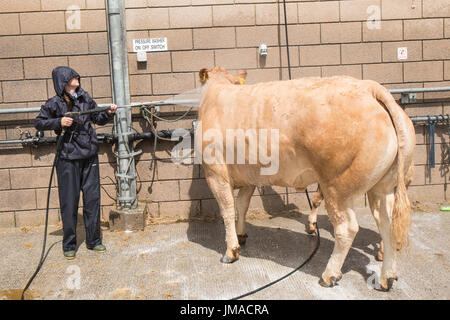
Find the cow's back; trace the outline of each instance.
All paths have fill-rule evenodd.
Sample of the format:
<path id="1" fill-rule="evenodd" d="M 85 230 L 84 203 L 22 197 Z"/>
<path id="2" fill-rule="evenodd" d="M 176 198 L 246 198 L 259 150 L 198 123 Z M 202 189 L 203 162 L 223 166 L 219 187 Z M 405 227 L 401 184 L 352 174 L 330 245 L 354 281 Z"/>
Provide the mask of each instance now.
<path id="1" fill-rule="evenodd" d="M 301 188 L 318 181 L 329 179 L 349 168 L 356 157 L 371 143 L 374 152 L 381 152 L 378 141 L 392 142 L 396 135 L 388 113 L 380 105 L 370 92 L 367 82 L 348 77 L 334 77 L 330 78 L 308 78 L 285 81 L 270 82 L 244 86 L 224 85 L 217 85 L 213 83 L 206 88 L 199 116 L 204 131 L 212 128 L 221 131 L 225 140 L 227 129 L 253 129 L 259 134 L 260 130 L 279 130 L 279 170 L 277 174 L 266 176 L 260 174 L 261 164 L 249 165 L 229 164 L 213 168 L 224 176 L 228 175 L 236 185 L 271 185 L 292 186 Z M 368 160 L 367 166 L 376 166 L 377 157 Z M 394 154 L 396 147 L 390 146 Z"/>

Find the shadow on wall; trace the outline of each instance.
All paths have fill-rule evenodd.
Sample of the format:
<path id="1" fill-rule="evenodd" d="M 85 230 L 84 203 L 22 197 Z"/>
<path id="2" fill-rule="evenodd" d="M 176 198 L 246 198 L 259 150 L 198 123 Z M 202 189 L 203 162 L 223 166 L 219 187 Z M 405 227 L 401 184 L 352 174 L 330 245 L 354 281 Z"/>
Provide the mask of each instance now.
<path id="1" fill-rule="evenodd" d="M 436 127 L 436 135 L 438 139 L 435 138 L 436 142 L 440 143 L 440 149 L 441 159 L 439 169 L 440 177 L 444 179 L 444 195 L 448 194 L 447 193 L 447 179 L 450 169 L 449 167 L 450 163 L 450 149 L 448 141 L 450 135 L 450 131 L 447 127 Z M 428 165 L 426 172 L 426 178 L 430 183 L 432 178 L 431 175 L 431 170 Z M 428 137 L 428 141 L 425 142 L 429 144 L 429 134 Z M 429 163 L 429 154 L 427 157 Z M 427 129 L 424 130 L 427 132 Z"/>

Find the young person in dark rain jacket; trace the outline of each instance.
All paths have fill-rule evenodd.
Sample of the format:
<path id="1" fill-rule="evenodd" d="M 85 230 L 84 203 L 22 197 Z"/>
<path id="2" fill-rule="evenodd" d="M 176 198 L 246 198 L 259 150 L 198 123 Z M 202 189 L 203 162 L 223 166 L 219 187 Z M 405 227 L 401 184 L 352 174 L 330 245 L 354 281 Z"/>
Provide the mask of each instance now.
<path id="1" fill-rule="evenodd" d="M 86 232 L 86 247 L 97 252 L 105 252 L 106 249 L 101 240 L 100 223 L 100 186 L 98 156 L 98 145 L 96 133 L 90 122 L 100 125 L 104 125 L 113 118 L 118 106 L 111 105 L 110 110 L 81 116 L 76 119 L 64 117 L 65 113 L 71 111 L 81 111 L 96 108 L 97 104 L 80 85 L 80 75 L 74 70 L 65 66 L 55 68 L 52 73 L 54 88 L 57 95 L 48 100 L 41 108 L 40 113 L 35 120 L 35 126 L 37 130 L 54 130 L 63 139 L 56 165 L 61 216 L 63 224 L 63 250 L 65 259 L 75 259 L 77 215 L 80 192 L 83 191 L 83 215 Z"/>

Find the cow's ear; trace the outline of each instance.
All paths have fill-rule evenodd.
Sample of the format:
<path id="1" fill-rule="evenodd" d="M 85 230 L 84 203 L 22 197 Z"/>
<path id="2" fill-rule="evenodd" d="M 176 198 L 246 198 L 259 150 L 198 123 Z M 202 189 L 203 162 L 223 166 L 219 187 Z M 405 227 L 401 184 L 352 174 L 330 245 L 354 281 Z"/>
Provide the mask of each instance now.
<path id="1" fill-rule="evenodd" d="M 208 73 L 208 69 L 206 68 L 202 68 L 199 72 L 199 76 L 201 84 L 204 84 L 207 80 L 209 77 Z"/>
<path id="2" fill-rule="evenodd" d="M 245 83 L 245 79 L 247 78 L 247 71 L 243 71 L 239 72 L 237 77 L 238 79 L 238 80 L 236 84 L 238 83 L 242 85 Z"/>
<path id="3" fill-rule="evenodd" d="M 243 70 L 244 71 L 240 71 L 238 75 L 240 79 L 241 78 L 246 79 L 247 75 L 247 71 Z"/>
<path id="4" fill-rule="evenodd" d="M 238 75 L 238 80 L 239 84 L 243 85 L 245 82 L 247 75 L 247 71 L 240 71 Z"/>

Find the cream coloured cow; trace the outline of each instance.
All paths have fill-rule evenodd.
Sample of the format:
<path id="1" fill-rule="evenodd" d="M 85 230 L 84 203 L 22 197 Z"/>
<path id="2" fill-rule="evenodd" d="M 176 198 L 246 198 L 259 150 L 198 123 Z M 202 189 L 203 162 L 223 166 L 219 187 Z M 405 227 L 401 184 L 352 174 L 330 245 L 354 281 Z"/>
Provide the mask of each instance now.
<path id="1" fill-rule="evenodd" d="M 314 183 L 319 183 L 329 218 L 334 227 L 335 247 L 319 282 L 322 286 L 333 287 L 342 277 L 341 268 L 359 228 L 353 209 L 353 199 L 367 192 L 370 205 L 384 244 L 384 257 L 380 280 L 381 289 L 388 291 L 397 278 L 396 251 L 407 246 L 411 210 L 406 191 L 406 178 L 412 175 L 412 156 L 415 143 L 414 128 L 411 121 L 386 88 L 373 81 L 359 80 L 350 77 L 310 78 L 262 83 L 251 85 L 241 85 L 246 72 L 233 76 L 220 66 L 210 70 L 202 69 L 199 74 L 203 89 L 199 112 L 199 126 L 196 132 L 196 151 L 199 151 L 207 182 L 218 203 L 225 224 L 227 251 L 220 261 L 230 263 L 238 259 L 240 245 L 246 238 L 245 216 L 255 187 L 273 185 L 303 189 Z M 232 139 L 238 130 L 246 132 L 243 148 Z M 233 189 L 239 189 L 236 201 L 233 195 Z"/>

